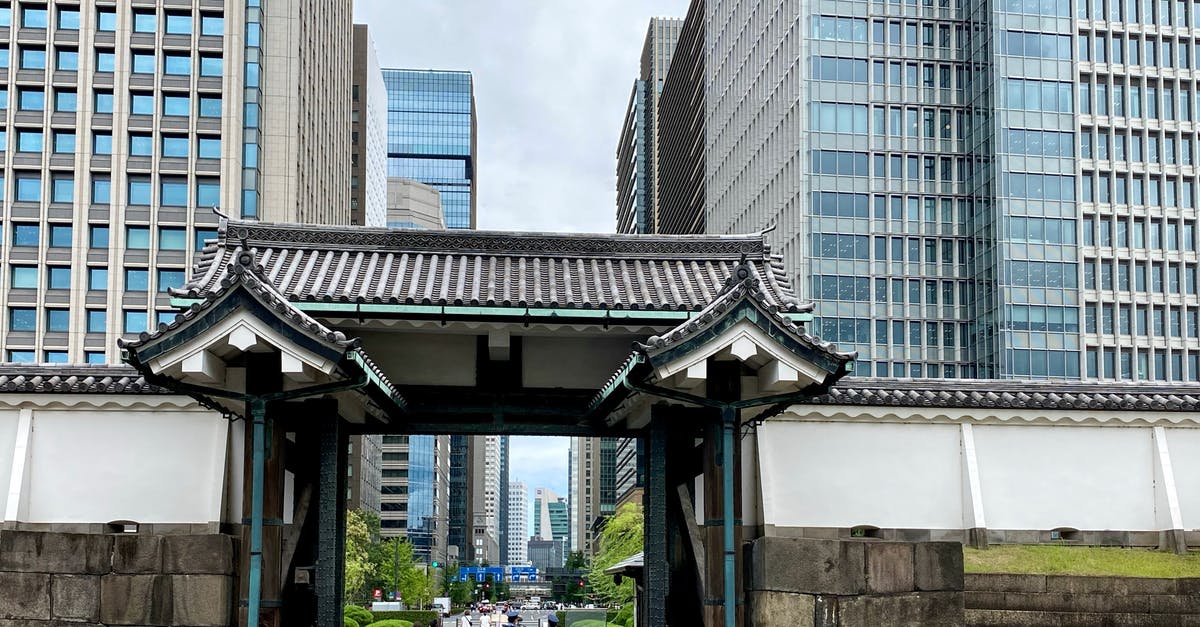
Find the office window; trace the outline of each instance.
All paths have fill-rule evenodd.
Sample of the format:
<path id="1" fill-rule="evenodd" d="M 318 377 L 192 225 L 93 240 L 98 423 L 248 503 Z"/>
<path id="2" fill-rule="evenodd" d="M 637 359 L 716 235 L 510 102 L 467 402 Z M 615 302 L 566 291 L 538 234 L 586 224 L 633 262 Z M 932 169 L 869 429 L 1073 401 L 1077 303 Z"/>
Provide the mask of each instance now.
<path id="1" fill-rule="evenodd" d="M 16 200 L 36 202 L 41 200 L 41 179 L 39 174 L 34 174 L 18 173 L 16 177 Z"/>
<path id="2" fill-rule="evenodd" d="M 26 88 L 18 89 L 18 109 L 28 111 L 43 111 L 45 104 L 45 92 L 40 89 Z"/>
<path id="3" fill-rule="evenodd" d="M 36 289 L 38 286 L 38 271 L 36 266 L 13 266 L 11 272 L 11 287 L 21 289 Z"/>
<path id="4" fill-rule="evenodd" d="M 150 247 L 150 231 L 148 227 L 129 226 L 126 231 L 126 245 L 128 249 L 148 250 Z"/>
<path id="5" fill-rule="evenodd" d="M 198 140 L 198 157 L 203 158 L 220 158 L 221 154 L 221 143 L 219 138 L 210 138 L 200 137 Z"/>
<path id="6" fill-rule="evenodd" d="M 197 207 L 207 208 L 220 206 L 220 188 L 219 179 L 211 178 L 197 178 L 196 188 L 197 198 L 196 203 Z"/>
<path id="7" fill-rule="evenodd" d="M 35 352 L 31 350 L 9 350 L 8 352 L 9 362 L 16 363 L 35 363 Z"/>
<path id="8" fill-rule="evenodd" d="M 133 17 L 134 32 L 147 33 L 152 33 L 156 32 L 156 16 L 152 9 L 147 11 L 134 11 Z"/>
<path id="9" fill-rule="evenodd" d="M 68 309 L 48 309 L 46 313 L 47 331 L 54 332 L 68 332 L 70 323 L 70 314 Z"/>
<path id="10" fill-rule="evenodd" d="M 45 363 L 56 364 L 65 364 L 69 362 L 68 352 L 61 350 L 47 350 L 45 353 Z"/>
<path id="11" fill-rule="evenodd" d="M 101 155 L 113 155 L 113 133 L 95 133 L 91 137 L 91 148 L 92 154 Z"/>
<path id="12" fill-rule="evenodd" d="M 220 77 L 222 75 L 223 63 L 222 58 L 218 56 L 204 55 L 200 58 L 200 76 Z M 865 82 L 865 65 L 863 71 L 863 82 Z"/>
<path id="13" fill-rule="evenodd" d="M 40 48 L 34 48 L 22 47 L 20 51 L 20 69 L 45 69 L 46 65 L 46 53 L 44 49 Z"/>
<path id="14" fill-rule="evenodd" d="M 223 16 L 219 14 L 201 14 L 201 34 L 208 36 L 222 36 L 224 33 L 224 23 Z"/>
<path id="15" fill-rule="evenodd" d="M 92 204 L 109 204 L 111 195 L 111 183 L 109 177 L 95 176 L 92 181 Z"/>
<path id="16" fill-rule="evenodd" d="M 102 365 L 106 364 L 106 359 L 104 351 L 85 351 L 85 362 L 90 365 Z"/>
<path id="17" fill-rule="evenodd" d="M 54 131 L 54 153 L 74 153 L 76 144 L 75 140 L 76 138 L 74 131 Z"/>
<path id="18" fill-rule="evenodd" d="M 10 65 L 10 53 L 8 47 L 3 47 L 5 48 L 0 48 L 0 68 L 8 68 Z"/>
<path id="19" fill-rule="evenodd" d="M 93 248 L 105 248 L 109 247 L 110 230 L 108 226 L 93 225 L 89 227 L 89 246 Z"/>
<path id="20" fill-rule="evenodd" d="M 97 50 L 96 55 L 96 71 L 101 72 L 115 72 L 115 54 L 113 51 Z"/>
<path id="21" fill-rule="evenodd" d="M 129 137 L 130 147 L 130 154 L 134 156 L 151 156 L 153 151 L 153 139 L 152 135 L 144 134 L 131 133 Z"/>
<path id="22" fill-rule="evenodd" d="M 60 112 L 73 112 L 77 111 L 77 94 L 73 91 L 57 91 L 55 95 L 55 111 Z"/>
<path id="23" fill-rule="evenodd" d="M 78 71 L 78 51 L 73 49 L 58 49 L 56 52 L 56 69 L 67 71 Z"/>
<path id="24" fill-rule="evenodd" d="M 70 267 L 52 266 L 47 268 L 47 289 L 70 289 L 72 272 Z"/>
<path id="25" fill-rule="evenodd" d="M 159 232 L 159 250 L 185 250 L 187 241 L 186 229 L 182 227 L 160 227 Z"/>
<path id="26" fill-rule="evenodd" d="M 151 202 L 151 184 L 148 178 L 131 178 L 129 182 L 129 203 L 136 205 L 149 205 Z"/>
<path id="27" fill-rule="evenodd" d="M 88 268 L 88 290 L 106 290 L 108 285 L 108 272 L 107 268 Z"/>
<path id="28" fill-rule="evenodd" d="M 54 224 L 49 226 L 49 243 L 50 247 L 68 248 L 73 245 L 72 225 Z"/>
<path id="29" fill-rule="evenodd" d="M 189 141 L 187 136 L 174 136 L 164 135 L 162 138 L 162 157 L 168 157 L 187 158 L 189 150 Z"/>
<path id="30" fill-rule="evenodd" d="M 28 6 L 23 6 L 21 13 L 22 21 L 22 26 L 28 28 L 48 28 L 48 13 L 45 5 L 30 5 Z"/>
<path id="31" fill-rule="evenodd" d="M 205 240 L 215 240 L 217 237 L 217 231 L 213 229 L 201 229 L 197 228 L 195 234 L 194 249 L 198 251 L 203 249 Z"/>
<path id="32" fill-rule="evenodd" d="M 17 133 L 18 151 L 25 152 L 42 152 L 44 134 L 40 131 L 34 131 L 22 130 Z"/>
<path id="33" fill-rule="evenodd" d="M 175 116 L 188 116 L 190 113 L 190 100 L 188 96 L 164 94 L 163 99 L 163 114 Z"/>
<path id="34" fill-rule="evenodd" d="M 164 73 L 167 75 L 185 76 L 190 75 L 191 69 L 190 60 L 190 56 L 185 54 L 166 54 L 164 57 Z"/>
<path id="35" fill-rule="evenodd" d="M 186 182 L 181 180 L 169 180 L 162 180 L 160 204 L 163 206 L 172 206 L 183 207 L 187 206 L 188 187 Z"/>
<path id="36" fill-rule="evenodd" d="M 13 307 L 9 309 L 9 327 L 10 331 L 36 331 L 37 311 L 35 308 L 23 308 Z"/>
<path id="37" fill-rule="evenodd" d="M 88 310 L 87 315 L 87 332 L 94 333 L 101 333 L 105 332 L 107 324 L 107 318 L 106 311 L 102 310 Z"/>
<path id="38" fill-rule="evenodd" d="M 154 112 L 154 98 L 152 94 L 133 93 L 131 96 L 131 113 L 142 115 L 152 115 Z"/>
<path id="39" fill-rule="evenodd" d="M 102 9 L 98 11 L 97 18 L 97 28 L 101 31 L 115 31 L 116 29 L 117 18 L 115 9 L 111 10 Z"/>
<path id="40" fill-rule="evenodd" d="M 96 113 L 106 113 L 111 114 L 114 110 L 114 95 L 110 92 L 96 92 L 94 98 L 94 109 Z"/>
<path id="41" fill-rule="evenodd" d="M 190 14 L 184 14 L 168 13 L 165 20 L 166 26 L 166 33 L 171 34 L 181 34 L 186 35 L 192 33 L 192 19 Z"/>
<path id="42" fill-rule="evenodd" d="M 27 224 L 17 223 L 12 226 L 13 238 L 12 246 L 23 246 L 36 247 L 40 245 L 40 227 L 36 224 Z"/>
<path id="43" fill-rule="evenodd" d="M 153 74 L 156 68 L 154 52 L 135 52 L 132 56 L 132 72 L 136 74 Z"/>
<path id="44" fill-rule="evenodd" d="M 123 327 L 125 333 L 140 333 L 148 330 L 148 316 L 146 312 L 142 311 L 123 311 Z"/>
<path id="45" fill-rule="evenodd" d="M 124 274 L 125 288 L 128 291 L 147 291 L 149 288 L 149 271 L 145 269 L 126 269 Z"/>
<path id="46" fill-rule="evenodd" d="M 0 27 L 11 27 L 12 12 L 11 7 L 7 5 L 0 6 Z"/>
<path id="47" fill-rule="evenodd" d="M 77 9 L 65 8 L 58 9 L 58 29 L 63 30 L 78 30 L 80 27 L 80 13 Z"/>
<path id="48" fill-rule="evenodd" d="M 200 117 L 221 117 L 221 98 L 218 96 L 201 96 L 199 99 L 199 113 Z"/>
<path id="49" fill-rule="evenodd" d="M 59 175 L 55 175 L 52 180 L 52 190 L 51 202 L 58 203 L 69 203 L 73 202 L 74 190 L 74 179 L 69 176 Z"/>
<path id="50" fill-rule="evenodd" d="M 158 270 L 158 283 L 157 288 L 158 292 L 166 292 L 171 288 L 178 288 L 183 286 L 185 278 L 185 272 L 182 270 L 164 270 Z"/>

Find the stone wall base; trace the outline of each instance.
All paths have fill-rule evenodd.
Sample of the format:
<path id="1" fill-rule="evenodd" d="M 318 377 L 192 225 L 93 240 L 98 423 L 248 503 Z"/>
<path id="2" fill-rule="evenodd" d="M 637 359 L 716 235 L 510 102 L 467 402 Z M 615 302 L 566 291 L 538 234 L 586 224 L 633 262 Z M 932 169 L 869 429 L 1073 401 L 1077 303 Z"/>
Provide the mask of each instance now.
<path id="1" fill-rule="evenodd" d="M 1200 625 L 1200 579 L 1166 579 L 1045 575 L 972 574 L 965 577 L 965 601 L 967 624 L 982 626 L 1037 625 L 1152 625 L 1157 626 Z"/>

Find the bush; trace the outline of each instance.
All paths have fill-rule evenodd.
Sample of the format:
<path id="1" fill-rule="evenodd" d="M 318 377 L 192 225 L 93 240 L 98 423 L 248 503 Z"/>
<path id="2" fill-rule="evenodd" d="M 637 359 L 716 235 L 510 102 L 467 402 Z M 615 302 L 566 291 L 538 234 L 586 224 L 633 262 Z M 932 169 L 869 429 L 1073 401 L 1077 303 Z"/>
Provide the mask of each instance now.
<path id="1" fill-rule="evenodd" d="M 353 605 L 345 605 L 343 613 L 345 617 L 351 619 L 357 623 L 360 627 L 375 622 L 376 619 L 370 611 L 362 607 Z"/>
<path id="2" fill-rule="evenodd" d="M 383 620 L 368 625 L 367 627 L 414 627 L 413 623 L 407 620 L 391 619 Z"/>
<path id="3" fill-rule="evenodd" d="M 343 627 L 360 627 L 359 623 L 353 619 L 347 616 L 344 616 L 344 623 Z"/>
<path id="4" fill-rule="evenodd" d="M 380 611 L 374 613 L 375 620 L 379 621 L 388 620 L 401 620 L 411 622 L 421 627 L 425 627 L 432 621 L 440 618 L 439 612 L 431 610 L 407 610 L 403 611 Z"/>

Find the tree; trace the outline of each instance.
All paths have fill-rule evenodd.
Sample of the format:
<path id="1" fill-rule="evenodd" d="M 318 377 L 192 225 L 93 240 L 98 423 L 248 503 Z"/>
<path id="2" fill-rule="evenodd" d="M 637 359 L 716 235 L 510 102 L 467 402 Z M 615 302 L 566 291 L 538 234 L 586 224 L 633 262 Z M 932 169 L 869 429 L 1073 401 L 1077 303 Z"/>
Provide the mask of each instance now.
<path id="1" fill-rule="evenodd" d="M 347 597 L 351 599 L 359 599 L 366 598 L 366 584 L 374 575 L 375 566 L 371 559 L 371 547 L 373 543 L 366 518 L 362 510 L 350 510 L 346 516 L 346 530 L 344 584 Z"/>
<path id="2" fill-rule="evenodd" d="M 644 536 L 643 515 L 641 506 L 633 503 L 627 503 L 607 522 L 599 538 L 599 550 L 591 562 L 588 578 L 591 587 L 601 600 L 610 605 L 617 604 L 625 605 L 632 602 L 635 594 L 632 580 L 626 579 L 619 585 L 615 583 L 613 577 L 605 574 L 604 570 L 642 551 L 644 546 Z"/>
<path id="3" fill-rule="evenodd" d="M 569 553 L 564 567 L 571 570 L 586 570 L 588 567 L 587 560 L 582 551 L 574 551 Z"/>

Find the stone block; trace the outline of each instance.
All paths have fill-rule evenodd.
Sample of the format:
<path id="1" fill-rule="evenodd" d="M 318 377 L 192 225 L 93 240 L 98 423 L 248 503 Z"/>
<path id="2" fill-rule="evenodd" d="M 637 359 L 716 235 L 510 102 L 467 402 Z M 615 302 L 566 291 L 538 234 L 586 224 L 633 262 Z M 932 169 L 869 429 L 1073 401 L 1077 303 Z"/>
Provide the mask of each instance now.
<path id="1" fill-rule="evenodd" d="M 1133 614 L 1103 614 L 1060 612 L 1038 612 L 1007 610 L 966 610 L 966 625 L 972 626 L 1005 627 L 1045 627 L 1049 626 L 1062 627 L 1092 627 L 1099 625 L 1118 627 L 1134 626 L 1173 627 L 1190 624 L 1179 620 L 1181 617 L 1165 615 Z"/>
<path id="2" fill-rule="evenodd" d="M 46 574 L 30 573 L 0 572 L 0 618 L 9 619 L 50 619 L 50 576 Z"/>
<path id="3" fill-rule="evenodd" d="M 865 544 L 866 583 L 868 593 L 900 593 L 914 591 L 914 553 L 912 544 L 887 542 L 870 542 Z"/>
<path id="4" fill-rule="evenodd" d="M 1200 594 L 1200 578 L 1181 578 L 1175 580 L 1177 594 L 1190 595 L 1195 595 Z"/>
<path id="5" fill-rule="evenodd" d="M 100 576 L 92 575 L 52 575 L 51 582 L 52 616 L 56 619 L 81 620 L 93 622 L 99 621 L 100 599 Z"/>
<path id="6" fill-rule="evenodd" d="M 1178 593 L 1180 586 L 1178 580 L 1161 578 L 1126 577 L 1118 578 L 1122 590 L 1127 594 L 1164 595 L 1172 595 Z"/>
<path id="7" fill-rule="evenodd" d="M 919 542 L 928 542 L 932 539 L 930 530 L 924 529 L 906 529 L 896 529 L 892 537 L 895 540 L 902 542 L 916 543 Z"/>
<path id="8" fill-rule="evenodd" d="M 112 567 L 113 572 L 123 574 L 159 574 L 162 570 L 161 536 L 140 534 L 114 535 Z"/>
<path id="9" fill-rule="evenodd" d="M 224 534 L 164 536 L 162 546 L 163 560 L 162 564 L 163 572 L 169 574 L 207 574 L 228 575 L 234 572 L 236 558 L 232 537 Z"/>
<path id="10" fill-rule="evenodd" d="M 1123 594 L 1127 591 L 1122 577 L 1050 575 L 1046 577 L 1045 591 L 1056 593 L 1093 594 Z"/>
<path id="11" fill-rule="evenodd" d="M 864 546 L 869 543 L 858 541 L 837 541 L 794 538 L 763 537 L 753 540 L 747 553 L 747 590 L 767 590 L 815 594 L 860 594 L 866 590 Z"/>
<path id="12" fill-rule="evenodd" d="M 753 591 L 748 594 L 749 605 L 747 627 L 773 627 L 784 624 L 796 627 L 814 627 L 814 596 L 796 593 L 769 591 Z"/>
<path id="13" fill-rule="evenodd" d="M 101 622 L 107 625 L 173 625 L 171 617 L 173 606 L 171 585 L 173 580 L 168 575 L 133 575 L 111 574 L 101 578 L 101 605 L 100 610 Z"/>
<path id="14" fill-rule="evenodd" d="M 964 596 L 964 604 L 967 609 L 1008 609 L 1006 602 L 1006 593 L 1002 592 L 965 591 Z"/>
<path id="15" fill-rule="evenodd" d="M 919 591 L 960 591 L 964 589 L 964 569 L 962 545 L 957 542 L 927 542 L 914 545 L 914 588 Z"/>
<path id="16" fill-rule="evenodd" d="M 219 575 L 172 575 L 173 610 L 172 617 L 175 625 L 185 625 L 191 627 L 224 627 L 230 623 L 233 600 L 233 577 Z"/>
<path id="17" fill-rule="evenodd" d="M 111 560 L 112 537 L 104 534 L 83 534 L 2 530 L 0 534 L 0 570 L 10 571 L 72 574 L 103 574 L 109 572 Z"/>
<path id="18" fill-rule="evenodd" d="M 966 591 L 1012 592 L 1044 592 L 1046 588 L 1046 575 L 1005 574 L 967 574 L 964 578 L 964 585 Z"/>
<path id="19" fill-rule="evenodd" d="M 963 597 L 961 592 L 917 592 L 905 594 L 876 596 L 866 595 L 838 599 L 840 626 L 898 627 L 919 625 L 923 627 L 959 627 L 965 624 Z"/>

